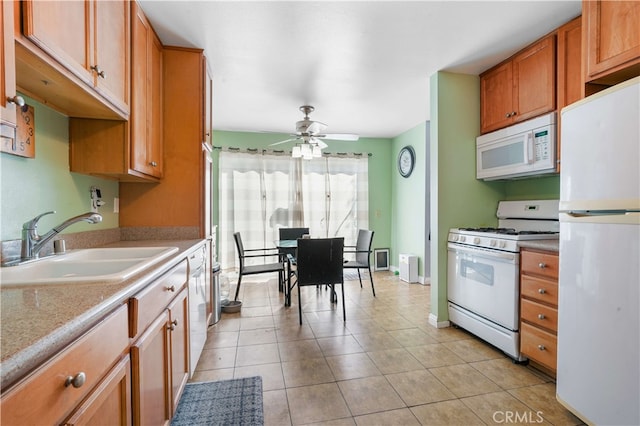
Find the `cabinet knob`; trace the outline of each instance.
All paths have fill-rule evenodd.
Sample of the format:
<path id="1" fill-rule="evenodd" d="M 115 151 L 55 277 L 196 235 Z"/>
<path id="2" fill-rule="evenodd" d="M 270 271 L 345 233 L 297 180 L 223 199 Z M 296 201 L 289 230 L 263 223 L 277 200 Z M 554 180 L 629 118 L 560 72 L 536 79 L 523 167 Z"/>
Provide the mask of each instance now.
<path id="1" fill-rule="evenodd" d="M 75 388 L 79 388 L 83 386 L 86 380 L 86 375 L 84 372 L 80 372 L 74 376 L 68 376 L 65 381 L 65 387 L 67 387 L 71 385 Z"/>
<path id="2" fill-rule="evenodd" d="M 538 345 L 538 349 L 541 351 L 544 351 L 546 349 L 544 345 Z"/>
<path id="3" fill-rule="evenodd" d="M 16 104 L 17 106 L 22 107 L 25 105 L 25 99 L 20 96 L 17 95 L 12 97 L 7 97 L 7 102 L 10 103 Z"/>
<path id="4" fill-rule="evenodd" d="M 95 71 L 98 76 L 104 79 L 106 79 L 106 75 L 104 71 L 99 68 L 100 67 L 96 65 L 89 68 L 94 71 Z"/>
<path id="5" fill-rule="evenodd" d="M 173 285 L 171 286 L 166 288 L 167 291 L 171 292 L 175 292 L 175 286 Z"/>
<path id="6" fill-rule="evenodd" d="M 506 119 L 507 118 L 511 117 L 511 113 L 509 112 L 505 114 Z"/>
<path id="7" fill-rule="evenodd" d="M 538 314 L 538 319 L 543 320 L 545 319 L 545 315 L 543 314 Z"/>
<path id="8" fill-rule="evenodd" d="M 171 331 L 173 331 L 178 324 L 178 323 L 177 319 L 173 321 L 169 324 L 168 329 Z"/>
<path id="9" fill-rule="evenodd" d="M 543 269 L 547 267 L 547 264 L 546 264 L 542 262 L 538 264 L 539 268 Z"/>
<path id="10" fill-rule="evenodd" d="M 152 161 L 148 164 L 151 165 L 153 167 L 157 167 L 157 162 L 153 161 Z"/>
<path id="11" fill-rule="evenodd" d="M 538 289 L 538 293 L 541 294 L 545 294 L 546 292 L 547 291 L 543 288 L 539 288 L 541 289 Z"/>

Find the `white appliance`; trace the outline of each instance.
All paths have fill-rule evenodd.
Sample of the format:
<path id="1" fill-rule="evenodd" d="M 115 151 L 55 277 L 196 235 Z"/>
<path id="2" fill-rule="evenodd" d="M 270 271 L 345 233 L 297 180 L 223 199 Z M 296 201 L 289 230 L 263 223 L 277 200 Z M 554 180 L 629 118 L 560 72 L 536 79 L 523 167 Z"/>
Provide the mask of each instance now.
<path id="1" fill-rule="evenodd" d="M 521 361 L 519 346 L 519 282 L 520 240 L 558 239 L 558 200 L 533 200 L 531 201 L 501 201 L 497 210 L 499 228 L 458 228 L 450 230 L 448 238 L 448 308 L 449 318 L 452 323 L 476 335 L 500 349 L 514 359 Z"/>
<path id="2" fill-rule="evenodd" d="M 553 112 L 524 122 L 480 136 L 476 138 L 477 158 L 477 179 L 490 180 L 505 179 L 551 173 L 555 173 L 556 163 L 556 116 Z"/>
<path id="3" fill-rule="evenodd" d="M 204 348 L 207 336 L 208 323 L 207 322 L 207 283 L 207 261 L 208 252 L 205 244 L 202 249 L 191 254 L 188 258 L 190 276 L 188 284 L 189 328 L 190 364 L 190 378 L 194 374 L 197 363 Z"/>
<path id="4" fill-rule="evenodd" d="M 400 279 L 406 282 L 411 283 L 418 282 L 418 260 L 417 256 L 408 254 L 399 254 L 399 275 Z"/>
<path id="5" fill-rule="evenodd" d="M 614 425 L 640 425 L 640 248 L 640 76 L 611 88 L 566 107 L 562 112 L 560 248 L 558 327 L 557 399 L 586 423 Z"/>

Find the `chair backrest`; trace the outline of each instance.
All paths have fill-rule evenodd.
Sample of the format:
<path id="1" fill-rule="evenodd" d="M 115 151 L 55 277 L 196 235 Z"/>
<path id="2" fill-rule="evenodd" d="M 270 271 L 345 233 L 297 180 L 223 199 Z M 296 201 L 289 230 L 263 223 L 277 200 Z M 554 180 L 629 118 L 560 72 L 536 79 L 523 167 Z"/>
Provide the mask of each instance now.
<path id="1" fill-rule="evenodd" d="M 279 228 L 279 240 L 296 240 L 306 234 L 309 234 L 309 228 Z M 287 255 L 288 254 L 295 256 L 295 248 L 280 248 L 279 253 Z"/>
<path id="2" fill-rule="evenodd" d="M 344 238 L 338 238 L 310 239 L 297 239 L 297 253 L 296 257 L 298 285 L 335 284 L 343 282 L 343 272 Z"/>
<path id="3" fill-rule="evenodd" d="M 369 264 L 370 258 L 371 248 L 373 239 L 374 231 L 361 229 L 358 232 L 358 236 L 356 245 L 356 249 L 359 253 L 356 253 L 356 261 L 360 263 L 364 263 Z"/>
<path id="4" fill-rule="evenodd" d="M 240 232 L 236 232 L 235 234 L 234 232 L 234 238 L 239 257 L 239 262 L 240 270 L 242 270 L 244 265 L 244 249 L 242 241 Z"/>

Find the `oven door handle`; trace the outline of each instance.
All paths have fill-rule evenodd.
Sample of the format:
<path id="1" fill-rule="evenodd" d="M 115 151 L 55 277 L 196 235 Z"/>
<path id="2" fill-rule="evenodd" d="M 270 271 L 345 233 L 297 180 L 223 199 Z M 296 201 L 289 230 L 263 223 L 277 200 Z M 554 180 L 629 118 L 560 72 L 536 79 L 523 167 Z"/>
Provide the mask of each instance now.
<path id="1" fill-rule="evenodd" d="M 459 252 L 472 255 L 479 257 L 496 261 L 502 260 L 511 263 L 518 263 L 518 257 L 517 253 L 504 252 L 496 250 L 488 250 L 464 246 L 448 243 L 448 250 L 454 252 Z"/>

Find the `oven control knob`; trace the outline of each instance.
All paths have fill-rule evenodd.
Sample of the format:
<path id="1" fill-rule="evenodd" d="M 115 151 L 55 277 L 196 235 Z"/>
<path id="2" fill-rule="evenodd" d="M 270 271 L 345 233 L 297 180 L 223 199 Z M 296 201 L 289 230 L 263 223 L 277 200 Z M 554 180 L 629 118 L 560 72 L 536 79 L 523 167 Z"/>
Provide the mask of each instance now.
<path id="1" fill-rule="evenodd" d="M 506 246 L 506 241 L 500 241 L 499 246 L 501 248 L 505 248 Z"/>
<path id="2" fill-rule="evenodd" d="M 495 247 L 497 243 L 497 241 L 495 240 L 490 240 L 490 245 L 491 247 Z"/>
<path id="3" fill-rule="evenodd" d="M 480 244 L 480 240 L 481 241 L 479 237 L 475 237 L 473 241 L 474 244 Z"/>
<path id="4" fill-rule="evenodd" d="M 451 237 L 451 241 L 455 242 L 458 241 L 459 237 L 458 235 L 452 234 Z"/>
<path id="5" fill-rule="evenodd" d="M 461 242 L 465 242 L 466 238 L 465 236 L 460 236 L 459 241 Z"/>

